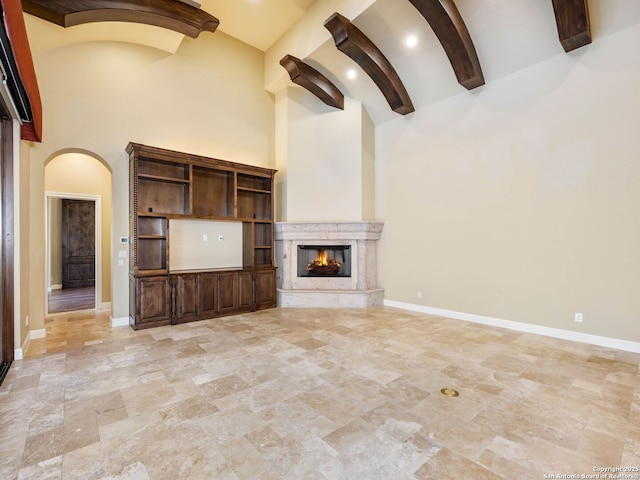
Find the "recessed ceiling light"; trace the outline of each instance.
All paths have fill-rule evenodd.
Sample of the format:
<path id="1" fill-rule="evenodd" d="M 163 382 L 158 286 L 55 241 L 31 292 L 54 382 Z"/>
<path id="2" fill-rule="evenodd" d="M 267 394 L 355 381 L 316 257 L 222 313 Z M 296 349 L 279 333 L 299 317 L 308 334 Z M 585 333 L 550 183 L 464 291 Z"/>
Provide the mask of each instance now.
<path id="1" fill-rule="evenodd" d="M 351 69 L 347 71 L 347 77 L 350 79 L 355 79 L 357 76 L 357 74 L 355 70 L 353 69 Z"/>
<path id="2" fill-rule="evenodd" d="M 414 35 L 410 35 L 406 38 L 405 42 L 407 46 L 411 48 L 416 46 L 418 42 L 418 40 L 416 36 Z"/>

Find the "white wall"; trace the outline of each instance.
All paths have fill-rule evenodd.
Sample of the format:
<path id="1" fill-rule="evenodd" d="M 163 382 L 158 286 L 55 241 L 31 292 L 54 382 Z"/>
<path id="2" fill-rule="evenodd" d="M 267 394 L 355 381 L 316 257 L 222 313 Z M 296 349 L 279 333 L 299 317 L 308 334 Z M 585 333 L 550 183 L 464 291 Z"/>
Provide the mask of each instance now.
<path id="1" fill-rule="evenodd" d="M 380 251 L 380 278 L 390 300 L 640 342 L 640 248 L 640 210 L 638 126 L 640 122 L 640 23 L 607 36 L 597 35 L 593 44 L 568 55 L 564 53 L 500 79 L 491 79 L 478 92 L 464 93 L 421 110 L 410 117 L 378 126 L 376 134 L 378 216 L 385 224 Z M 574 323 L 574 312 L 583 313 L 584 323 Z"/>

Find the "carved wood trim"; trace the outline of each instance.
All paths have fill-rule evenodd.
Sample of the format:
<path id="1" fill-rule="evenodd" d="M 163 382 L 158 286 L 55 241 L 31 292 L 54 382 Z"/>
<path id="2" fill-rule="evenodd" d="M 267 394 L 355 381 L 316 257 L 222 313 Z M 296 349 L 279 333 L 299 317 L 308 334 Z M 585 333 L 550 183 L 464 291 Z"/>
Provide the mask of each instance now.
<path id="1" fill-rule="evenodd" d="M 587 0 L 552 0 L 558 32 L 559 39 L 565 51 L 569 52 L 592 42 Z"/>
<path id="2" fill-rule="evenodd" d="M 22 7 L 25 12 L 55 24 L 65 27 L 94 22 L 111 21 L 120 21 L 146 24 L 169 29 L 196 39 L 202 31 L 214 32 L 219 24 L 219 20 L 203 10 L 179 1 L 171 0 L 156 0 L 152 2 L 144 0 L 67 0 L 63 2 L 47 0 L 22 0 Z"/>
<path id="3" fill-rule="evenodd" d="M 286 55 L 280 60 L 280 64 L 287 70 L 292 81 L 311 92 L 326 104 L 330 106 L 344 110 L 344 96 L 340 90 L 325 76 L 314 68 L 297 58 L 291 55 Z"/>
<path id="4" fill-rule="evenodd" d="M 469 90 L 485 84 L 479 60 L 474 45 L 467 28 L 453 0 L 409 0 L 425 19 L 436 35 L 449 59 L 459 83 Z"/>
<path id="5" fill-rule="evenodd" d="M 356 62 L 369 76 L 376 84 L 387 100 L 393 111 L 403 115 L 413 112 L 414 108 L 410 98 L 399 76 L 391 64 L 374 43 L 345 17 L 336 12 L 325 21 L 324 25 L 332 35 L 337 48 Z"/>

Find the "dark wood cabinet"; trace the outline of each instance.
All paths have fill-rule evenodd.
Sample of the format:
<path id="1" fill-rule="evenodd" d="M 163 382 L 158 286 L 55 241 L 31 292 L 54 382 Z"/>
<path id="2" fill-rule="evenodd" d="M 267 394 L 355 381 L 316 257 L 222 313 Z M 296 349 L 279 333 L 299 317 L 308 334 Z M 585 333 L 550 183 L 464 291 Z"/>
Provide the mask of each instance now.
<path id="1" fill-rule="evenodd" d="M 264 270 L 255 270 L 255 309 L 258 310 L 276 307 L 276 274 L 275 269 L 266 269 Z"/>
<path id="2" fill-rule="evenodd" d="M 135 329 L 174 323 L 180 323 L 276 306 L 275 270 L 273 254 L 274 170 L 131 143 L 126 147 L 130 160 L 130 231 L 131 238 L 130 271 L 131 278 L 130 323 Z M 242 270 L 172 273 L 170 261 L 170 229 L 172 219 L 192 219 L 234 221 L 242 223 Z"/>
<path id="3" fill-rule="evenodd" d="M 173 315 L 172 317 L 173 323 L 183 323 L 200 319 L 200 308 L 199 275 L 193 274 L 186 274 L 182 275 L 171 275 L 172 293 L 172 302 L 173 306 L 172 311 Z"/>
<path id="4" fill-rule="evenodd" d="M 132 281 L 130 282 L 132 289 L 130 303 L 133 313 L 130 317 L 130 323 L 132 327 L 136 329 L 153 327 L 167 325 L 171 323 L 172 316 L 171 305 L 171 290 L 169 276 L 154 276 L 152 277 L 131 277 Z"/>

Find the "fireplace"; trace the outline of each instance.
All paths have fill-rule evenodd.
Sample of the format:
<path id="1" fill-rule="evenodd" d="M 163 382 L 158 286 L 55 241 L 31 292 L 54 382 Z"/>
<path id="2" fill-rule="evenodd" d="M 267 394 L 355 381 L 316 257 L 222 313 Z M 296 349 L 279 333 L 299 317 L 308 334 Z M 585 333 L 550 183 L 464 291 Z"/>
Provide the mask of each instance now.
<path id="1" fill-rule="evenodd" d="M 297 277 L 351 277 L 351 245 L 297 245 Z"/>
<path id="2" fill-rule="evenodd" d="M 293 222 L 279 222 L 274 226 L 277 270 L 277 299 L 279 307 L 328 308 L 365 308 L 382 305 L 385 291 L 377 286 L 377 243 L 381 236 L 383 224 L 370 222 L 319 223 Z"/>

